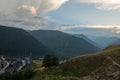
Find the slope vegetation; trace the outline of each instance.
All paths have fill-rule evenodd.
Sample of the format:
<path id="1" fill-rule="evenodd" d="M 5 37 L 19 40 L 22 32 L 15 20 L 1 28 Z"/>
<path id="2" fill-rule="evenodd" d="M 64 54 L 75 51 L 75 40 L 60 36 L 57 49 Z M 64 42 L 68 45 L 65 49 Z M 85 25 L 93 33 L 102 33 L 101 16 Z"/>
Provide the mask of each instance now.
<path id="1" fill-rule="evenodd" d="M 85 80 L 113 80 L 113 79 L 109 79 L 111 78 L 108 76 L 113 76 L 113 77 L 114 78 L 114 76 L 119 76 L 117 77 L 115 77 L 117 79 L 114 80 L 119 80 L 118 78 L 120 78 L 119 75 L 120 75 L 120 45 L 113 45 L 108 47 L 107 48 L 100 52 L 95 54 L 87 55 L 82 56 L 74 58 L 69 60 L 65 63 L 61 65 L 61 66 L 63 70 L 64 71 L 72 74 L 73 75 L 79 76 L 82 77 L 89 75 L 89 77 L 85 78 Z M 103 79 L 93 79 L 93 76 L 100 78 L 101 78 L 102 75 Z M 108 78 L 105 78 L 106 77 Z M 88 79 L 89 78 L 91 79 Z"/>

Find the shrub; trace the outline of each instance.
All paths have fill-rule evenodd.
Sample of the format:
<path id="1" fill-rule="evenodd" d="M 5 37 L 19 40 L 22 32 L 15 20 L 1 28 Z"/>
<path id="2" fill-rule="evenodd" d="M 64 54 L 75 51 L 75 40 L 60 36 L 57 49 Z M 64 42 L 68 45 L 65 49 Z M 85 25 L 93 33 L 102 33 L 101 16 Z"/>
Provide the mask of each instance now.
<path id="1" fill-rule="evenodd" d="M 59 64 L 59 60 L 57 56 L 52 54 L 49 54 L 45 56 L 43 62 L 43 66 L 46 67 L 58 66 Z"/>
<path id="2" fill-rule="evenodd" d="M 14 73 L 6 72 L 0 75 L 0 80 L 28 80 L 33 77 L 35 73 L 33 69 L 31 67 L 27 67 L 22 70 Z"/>
<path id="3" fill-rule="evenodd" d="M 8 72 L 4 72 L 6 73 L 0 75 L 0 80 L 12 80 L 12 74 Z"/>

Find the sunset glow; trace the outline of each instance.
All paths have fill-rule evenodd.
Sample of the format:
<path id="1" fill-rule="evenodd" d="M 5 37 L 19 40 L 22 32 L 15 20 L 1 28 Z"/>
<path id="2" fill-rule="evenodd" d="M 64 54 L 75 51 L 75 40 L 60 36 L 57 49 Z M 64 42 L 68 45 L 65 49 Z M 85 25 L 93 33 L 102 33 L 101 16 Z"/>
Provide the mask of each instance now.
<path id="1" fill-rule="evenodd" d="M 114 28 L 115 27 L 120 29 L 120 25 L 90 25 L 89 27 L 89 25 L 86 27 L 91 28 Z"/>

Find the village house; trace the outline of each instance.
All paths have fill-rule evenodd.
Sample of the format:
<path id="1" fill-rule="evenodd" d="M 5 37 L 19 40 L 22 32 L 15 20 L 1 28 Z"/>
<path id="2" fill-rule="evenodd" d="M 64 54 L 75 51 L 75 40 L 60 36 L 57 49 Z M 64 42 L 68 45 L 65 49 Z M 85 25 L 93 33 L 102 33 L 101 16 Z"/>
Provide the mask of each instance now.
<path id="1" fill-rule="evenodd" d="M 0 57 L 0 70 L 6 66 L 7 64 L 7 62 L 5 58 L 4 57 Z"/>
<path id="2" fill-rule="evenodd" d="M 12 72 L 10 73 L 16 72 L 23 69 L 24 67 L 31 64 L 32 62 L 32 61 L 29 57 L 25 58 L 21 58 L 11 57 L 6 60 L 6 58 L 2 57 L 0 57 L 0 74 L 4 73 L 5 72 Z M 8 61 L 7 62 L 7 60 L 8 60 Z"/>

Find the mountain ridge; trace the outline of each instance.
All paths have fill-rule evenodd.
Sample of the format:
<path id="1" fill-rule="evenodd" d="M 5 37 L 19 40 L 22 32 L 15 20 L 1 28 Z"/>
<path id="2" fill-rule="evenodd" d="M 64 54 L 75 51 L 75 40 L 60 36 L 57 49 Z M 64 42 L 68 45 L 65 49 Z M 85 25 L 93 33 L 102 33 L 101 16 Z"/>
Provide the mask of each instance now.
<path id="1" fill-rule="evenodd" d="M 43 55 L 48 53 L 52 53 L 53 51 L 48 48 L 41 43 L 41 42 L 36 39 L 26 31 L 22 29 L 18 28 L 9 27 L 7 26 L 2 26 L 1 24 L 0 29 L 0 38 L 1 36 L 0 41 L 1 45 L 0 46 L 0 53 L 1 53 L 0 55 L 4 55 L 15 56 L 28 56 L 31 52 L 32 54 L 32 56 L 43 56 Z"/>
<path id="2" fill-rule="evenodd" d="M 70 34 L 65 33 L 60 31 L 54 30 L 37 30 L 29 32 L 37 39 L 41 41 L 44 45 L 48 46 L 50 49 L 55 50 L 55 52 L 59 53 L 57 54 L 62 54 L 62 56 L 70 56 L 68 57 L 76 56 L 82 54 L 93 53 L 99 51 L 100 49 L 84 40 L 84 39 L 76 37 Z"/>
<path id="3" fill-rule="evenodd" d="M 95 46 L 100 48 L 102 47 L 95 42 L 86 36 L 87 35 L 81 34 L 72 34 L 77 37 L 82 38 Z"/>

